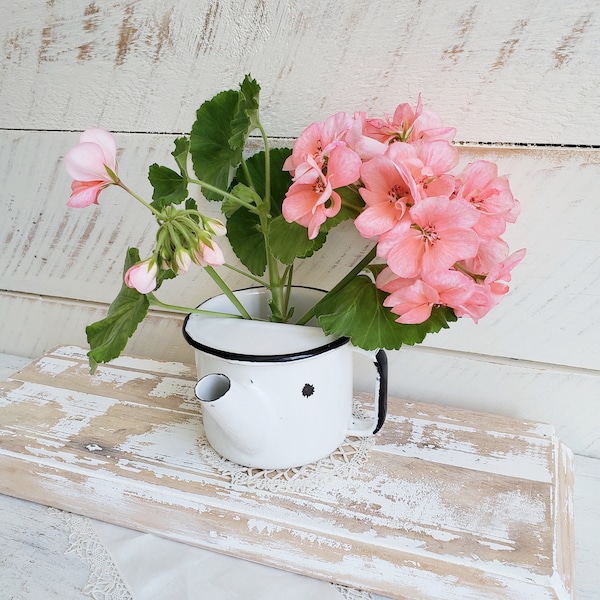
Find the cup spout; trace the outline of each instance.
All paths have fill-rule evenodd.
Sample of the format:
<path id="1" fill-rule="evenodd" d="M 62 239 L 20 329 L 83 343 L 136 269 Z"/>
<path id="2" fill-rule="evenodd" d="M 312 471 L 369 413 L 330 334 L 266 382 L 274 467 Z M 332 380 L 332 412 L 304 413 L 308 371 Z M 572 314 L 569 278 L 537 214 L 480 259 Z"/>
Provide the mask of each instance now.
<path id="1" fill-rule="evenodd" d="M 266 445 L 271 427 L 272 413 L 265 398 L 256 387 L 234 383 L 228 376 L 221 373 L 212 373 L 200 378 L 195 387 L 195 396 L 202 402 L 205 421 L 205 427 L 215 425 L 222 440 L 226 444 L 246 453 L 253 454 L 259 451 Z"/>

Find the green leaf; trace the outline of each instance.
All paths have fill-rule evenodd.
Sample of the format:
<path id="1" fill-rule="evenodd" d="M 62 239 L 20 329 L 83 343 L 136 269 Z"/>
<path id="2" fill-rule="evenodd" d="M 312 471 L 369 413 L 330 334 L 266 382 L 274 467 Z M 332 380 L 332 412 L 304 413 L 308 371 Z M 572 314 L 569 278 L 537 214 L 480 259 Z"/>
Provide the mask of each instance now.
<path id="1" fill-rule="evenodd" d="M 422 342 L 428 333 L 433 333 L 448 327 L 448 323 L 457 319 L 453 311 L 446 307 L 434 307 L 431 317 L 423 323 L 415 325 L 400 324 L 395 321 L 398 317 L 382 304 L 388 294 L 378 289 L 369 277 L 360 275 L 335 294 L 325 296 L 315 307 L 315 314 L 319 323 L 326 333 L 349 337 L 354 345 L 367 350 L 375 350 L 381 348 L 391 350 L 400 348 L 402 344 L 413 345 Z"/>
<path id="2" fill-rule="evenodd" d="M 322 247 L 326 240 L 326 234 L 322 232 L 314 239 L 310 240 L 308 237 L 306 228 L 294 222 L 288 223 L 281 214 L 271 222 L 269 230 L 269 241 L 271 250 L 274 256 L 283 264 L 292 264 L 296 258 L 307 258 L 311 256 Z"/>
<path id="3" fill-rule="evenodd" d="M 227 236 L 234 251 L 242 263 L 256 276 L 263 276 L 267 263 L 264 237 L 261 230 L 260 219 L 258 215 L 251 212 L 243 206 L 234 210 L 234 202 L 226 202 L 222 208 L 226 211 L 227 221 Z M 236 186 L 232 189 L 246 194 L 244 198 L 257 202 L 256 194 L 263 199 L 265 194 L 265 151 L 254 154 L 246 162 L 246 171 L 240 166 L 236 173 Z M 269 153 L 271 164 L 271 199 L 270 214 L 274 217 L 281 215 L 281 205 L 288 189 L 291 184 L 291 177 L 288 172 L 282 171 L 283 164 L 292 151 L 288 149 L 272 149 Z"/>
<path id="4" fill-rule="evenodd" d="M 229 139 L 229 144 L 232 149 L 243 149 L 249 134 L 260 125 L 258 116 L 260 87 L 258 83 L 247 74 L 240 87 L 238 105 L 236 113 L 231 122 L 231 135 Z"/>
<path id="5" fill-rule="evenodd" d="M 228 90 L 218 94 L 210 100 L 203 103 L 197 111 L 196 120 L 192 128 L 190 136 L 190 153 L 192 157 L 192 162 L 197 178 L 211 185 L 223 190 L 227 189 L 231 180 L 231 168 L 240 164 L 242 157 L 242 147 L 232 148 L 229 143 L 232 133 L 232 121 L 238 112 L 239 92 L 234 90 Z M 210 200 L 222 200 L 222 196 L 203 187 L 202 191 L 205 197 Z"/>
<path id="6" fill-rule="evenodd" d="M 187 180 L 170 168 L 154 164 L 149 167 L 148 178 L 154 189 L 152 198 L 153 198 L 152 206 L 158 210 L 162 210 L 167 206 L 173 204 L 178 204 L 185 200 L 187 195 Z"/>
<path id="7" fill-rule="evenodd" d="M 264 237 L 261 231 L 259 216 L 244 207 L 240 207 L 227 218 L 227 236 L 233 250 L 244 266 L 253 274 L 257 276 L 262 276 L 265 272 L 267 261 Z"/>
<path id="8" fill-rule="evenodd" d="M 188 171 L 187 170 L 187 163 L 189 152 L 190 143 L 188 137 L 180 137 L 175 140 L 175 148 L 172 154 L 180 170 L 181 174 L 184 178 L 187 178 Z"/>
<path id="9" fill-rule="evenodd" d="M 90 371 L 93 374 L 98 364 L 102 362 L 108 362 L 118 357 L 125 347 L 128 341 L 146 315 L 149 307 L 149 302 L 146 296 L 123 284 L 119 293 L 110 306 L 106 318 L 92 324 L 86 328 L 87 339 L 91 349 L 87 354 L 89 359 Z M 137 248 L 129 248 L 125 262 L 124 273 L 132 266 L 141 260 Z"/>
<path id="10" fill-rule="evenodd" d="M 285 161 L 291 153 L 291 150 L 286 148 L 269 149 L 271 181 L 271 200 L 270 212 L 273 217 L 278 216 L 281 212 L 281 207 L 286 194 L 292 183 L 291 175 L 287 171 L 283 171 L 283 165 Z M 240 166 L 237 171 L 235 177 L 236 181 L 252 188 L 261 198 L 265 197 L 266 188 L 265 161 L 265 151 L 260 151 L 251 156 L 245 161 L 247 172 Z"/>

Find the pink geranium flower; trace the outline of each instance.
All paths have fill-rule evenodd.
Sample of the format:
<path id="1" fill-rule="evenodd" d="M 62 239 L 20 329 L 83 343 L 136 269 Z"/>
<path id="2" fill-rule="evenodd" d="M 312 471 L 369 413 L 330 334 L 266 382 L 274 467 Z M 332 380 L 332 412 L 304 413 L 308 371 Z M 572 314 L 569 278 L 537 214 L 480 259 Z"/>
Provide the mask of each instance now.
<path id="1" fill-rule="evenodd" d="M 384 302 L 384 306 L 391 308 L 391 312 L 399 315 L 398 322 L 405 324 L 415 324 L 422 323 L 430 317 L 434 305 L 443 305 L 453 308 L 462 306 L 470 298 L 476 285 L 472 278 L 456 270 L 445 270 L 435 271 L 425 274 L 422 279 L 407 279 L 401 278 L 391 279 L 389 274 L 385 274 L 386 269 L 378 276 L 376 284 L 378 288 L 391 293 Z"/>
<path id="2" fill-rule="evenodd" d="M 358 154 L 363 161 L 367 161 L 375 157 L 384 155 L 389 145 L 368 135 L 368 127 L 369 129 L 367 114 L 364 112 L 357 112 L 354 116 L 354 121 L 346 133 L 344 139 L 347 145 Z"/>
<path id="3" fill-rule="evenodd" d="M 125 275 L 125 283 L 128 287 L 136 289 L 140 294 L 146 294 L 156 289 L 156 277 L 158 269 L 155 260 L 149 259 L 138 263 L 129 268 Z"/>
<path id="4" fill-rule="evenodd" d="M 363 237 L 369 238 L 380 235 L 389 231 L 396 226 L 409 226 L 408 209 L 416 203 L 419 198 L 419 193 L 414 179 L 403 163 L 396 164 L 389 156 L 380 156 L 372 159 L 362 165 L 360 176 L 364 186 L 358 190 L 367 207 L 363 211 L 355 220 L 355 225 Z"/>
<path id="5" fill-rule="evenodd" d="M 91 128 L 84 131 L 81 135 L 78 144 L 69 150 L 65 156 L 65 166 L 68 173 L 74 180 L 71 187 L 72 193 L 67 205 L 71 207 L 85 207 L 98 202 L 98 195 L 106 187 L 117 182 L 116 175 L 117 171 L 116 146 L 113 135 L 104 129 L 98 128 Z"/>
<path id="6" fill-rule="evenodd" d="M 419 140 L 450 140 L 454 137 L 456 130 L 452 127 L 444 127 L 441 117 L 433 110 L 423 109 L 420 94 L 415 110 L 407 103 L 401 103 L 396 109 L 392 118 L 387 114 L 384 119 L 370 119 L 368 131 L 372 138 L 388 143 L 392 141 L 413 142 Z"/>
<path id="7" fill-rule="evenodd" d="M 509 256 L 504 260 L 495 265 L 488 273 L 483 282 L 475 286 L 474 293 L 460 306 L 455 308 L 455 312 L 458 317 L 467 316 L 473 319 L 476 323 L 501 301 L 504 296 L 508 293 L 509 287 L 506 282 L 510 282 L 512 276 L 511 272 L 523 259 L 526 253 L 526 249 L 520 249 Z"/>
<path id="8" fill-rule="evenodd" d="M 475 229 L 480 236 L 490 238 L 502 235 L 506 228 L 506 222 L 515 222 L 520 210 L 520 203 L 513 197 L 507 177 L 498 177 L 498 170 L 497 165 L 488 161 L 480 160 L 469 164 L 456 178 L 457 185 L 456 195 L 465 199 L 478 209 L 481 213 L 481 217 Z"/>
<path id="9" fill-rule="evenodd" d="M 399 142 L 391 144 L 386 154 L 395 162 L 404 164 L 408 169 L 419 187 L 421 196 L 450 196 L 455 190 L 455 178 L 447 172 L 455 167 L 459 159 L 458 150 L 446 141 L 436 140 L 427 142 L 405 143 Z"/>
<path id="10" fill-rule="evenodd" d="M 344 146 L 337 146 L 331 151 L 327 164 L 327 170 L 325 174 L 314 158 L 309 156 L 307 160 L 310 169 L 303 173 L 300 180 L 295 182 L 289 189 L 282 206 L 282 214 L 287 222 L 296 222 L 308 228 L 308 239 L 314 239 L 318 234 L 321 226 L 327 219 L 336 215 L 341 207 L 341 199 L 335 188 L 346 186 L 357 181 L 360 175 L 361 160 L 356 153 Z"/>
<path id="11" fill-rule="evenodd" d="M 294 143 L 292 153 L 284 163 L 283 169 L 291 172 L 296 181 L 305 173 L 314 167 L 307 162 L 310 156 L 320 169 L 324 168 L 326 161 L 333 149 L 341 145 L 345 145 L 342 140 L 347 131 L 352 125 L 354 121 L 353 117 L 344 112 L 340 112 L 330 117 L 322 123 L 314 123 L 307 127 Z"/>
<path id="12" fill-rule="evenodd" d="M 473 228 L 479 217 L 478 211 L 465 201 L 459 200 L 451 200 L 446 197 L 433 197 L 423 199 L 410 209 L 410 214 L 413 224 L 410 228 L 400 230 L 386 242 L 386 246 L 391 248 L 387 256 L 388 266 L 399 276 L 407 278 L 419 276 L 423 273 L 451 268 L 458 261 L 474 256 L 477 252 L 479 239 Z"/>

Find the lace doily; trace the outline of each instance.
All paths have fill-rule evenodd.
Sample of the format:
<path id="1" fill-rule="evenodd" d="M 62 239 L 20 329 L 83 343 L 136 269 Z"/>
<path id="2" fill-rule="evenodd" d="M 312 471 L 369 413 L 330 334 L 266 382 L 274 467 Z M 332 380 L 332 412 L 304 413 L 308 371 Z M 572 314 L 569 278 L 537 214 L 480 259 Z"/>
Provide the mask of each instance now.
<path id="1" fill-rule="evenodd" d="M 75 553 L 90 568 L 88 583 L 81 593 L 89 596 L 95 600 L 135 600 L 122 579 L 117 568 L 109 554 L 94 531 L 87 518 L 53 508 L 48 508 L 49 513 L 63 520 L 69 529 L 69 545 L 64 554 Z"/>
<path id="2" fill-rule="evenodd" d="M 336 584 L 332 584 L 338 593 L 340 593 L 344 600 L 375 600 L 375 598 L 372 594 L 368 592 L 346 587 L 341 585 Z"/>
<path id="3" fill-rule="evenodd" d="M 220 456 L 210 445 L 202 427 L 198 441 L 201 456 L 204 461 L 223 476 L 229 479 L 233 486 L 248 487 L 276 492 L 281 490 L 303 492 L 318 488 L 323 482 L 334 477 L 351 478 L 354 473 L 358 473 L 362 465 L 367 461 L 369 452 L 375 443 L 374 437 L 359 437 L 349 436 L 331 455 L 316 462 L 304 466 L 287 469 L 277 469 L 267 470 L 245 467 Z M 363 419 L 367 418 L 359 402 L 355 402 L 353 409 L 353 416 L 357 419 Z"/>

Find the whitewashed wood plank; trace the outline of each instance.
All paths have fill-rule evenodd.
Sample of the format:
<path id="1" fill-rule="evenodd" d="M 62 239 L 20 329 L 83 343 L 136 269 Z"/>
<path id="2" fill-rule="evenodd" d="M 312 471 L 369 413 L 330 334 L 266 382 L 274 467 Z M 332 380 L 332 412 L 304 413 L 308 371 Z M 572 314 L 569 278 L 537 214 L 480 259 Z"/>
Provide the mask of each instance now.
<path id="1" fill-rule="evenodd" d="M 480 158 L 498 162 L 500 173 L 509 175 L 514 192 L 523 204 L 523 212 L 517 224 L 509 227 L 506 237 L 513 249 L 527 247 L 528 255 L 515 271 L 510 295 L 477 325 L 466 319 L 425 341 L 427 346 L 600 370 L 600 320 L 594 318 L 594 309 L 600 299 L 600 240 L 596 232 L 600 217 L 600 207 L 593 192 L 600 183 L 600 150 L 461 147 L 461 165 Z M 155 233 L 149 213 L 116 187 L 103 191 L 98 208 L 70 209 L 65 206 L 71 185 L 60 160 L 69 147 L 77 141 L 77 134 L 26 132 L 1 132 L 0 137 L 0 174 L 9 192 L 1 200 L 6 218 L 0 221 L 0 242 L 5 260 L 0 276 L 0 289 L 87 301 L 110 302 L 120 287 L 124 254 L 129 245 L 139 246 L 143 256 L 152 250 Z M 298 283 L 331 287 L 369 246 L 347 223 L 331 233 L 328 247 L 297 268 Z M 148 165 L 156 161 L 169 164 L 172 136 L 119 135 L 121 175 L 130 186 L 150 198 L 151 192 L 146 176 Z M 165 284 L 159 296 L 168 302 L 191 307 L 219 291 L 199 268 L 193 268 L 186 276 Z M 248 281 L 236 275 L 229 280 L 234 288 L 248 286 Z M 215 217 L 220 213 L 214 202 L 206 210 Z M 225 245 L 227 259 L 236 264 L 236 259 Z M 31 349 L 23 354 L 34 356 L 41 352 Z M 8 352 L 24 353 L 16 348 L 7 348 Z"/>
<path id="2" fill-rule="evenodd" d="M 266 124 L 273 136 L 297 135 L 309 122 L 341 110 L 392 111 L 400 101 L 415 100 L 419 93 L 460 130 L 458 139 L 471 141 L 573 144 L 598 144 L 600 100 L 596 91 L 600 80 L 599 59 L 600 21 L 596 0 L 584 0 L 568 6 L 555 0 L 544 2 L 509 0 L 503 3 L 445 2 L 438 0 L 324 2 L 316 0 L 263 0 L 259 2 L 195 0 L 133 2 L 118 0 L 100 3 L 26 1 L 18 4 L 4 3 L 0 7 L 1 81 L 2 128 L 81 129 L 93 124 L 124 131 L 186 131 L 199 103 L 217 91 L 235 86 L 248 71 L 262 82 Z"/>
<path id="3" fill-rule="evenodd" d="M 0 317 L 0 351 L 18 355 L 36 357 L 61 344 L 87 345 L 85 327 L 89 324 L 105 317 L 107 307 L 91 303 L 78 304 L 71 301 L 17 294 L 0 294 L 0 310 L 9 310 Z M 167 360 L 176 360 L 193 363 L 193 353 L 191 347 L 184 341 L 181 331 L 183 316 L 162 311 L 153 311 L 151 315 L 141 324 L 128 346 L 128 351 L 140 357 L 152 357 Z"/>
<path id="4" fill-rule="evenodd" d="M 228 494 L 229 484 L 199 468 L 191 469 L 189 463 L 200 458 L 194 451 L 193 415 L 184 408 L 186 398 L 149 398 L 143 390 L 152 385 L 147 372 L 137 373 L 123 367 L 130 379 L 139 381 L 140 402 L 132 404 L 126 391 L 120 400 L 120 385 L 114 385 L 111 394 L 88 394 L 89 376 L 77 373 L 76 361 L 60 356 L 68 367 L 48 376 L 47 384 L 29 382 L 29 375 L 46 370 L 44 365 L 23 370 L 13 381 L 3 385 L 2 426 L 3 439 L 0 466 L 5 473 L 18 473 L 20 477 L 2 477 L 3 491 L 32 498 L 43 492 L 44 499 L 86 513 L 93 498 L 95 516 L 231 554 L 370 589 L 395 597 L 445 598 L 570 598 L 572 551 L 560 563 L 561 539 L 552 525 L 560 513 L 570 533 L 570 485 L 557 466 L 556 479 L 548 483 L 437 463 L 433 458 L 407 459 L 386 456 L 385 448 L 373 453 L 363 469 L 351 479 L 334 480 L 314 491 L 282 493 L 240 488 Z M 547 456 L 548 464 L 568 465 L 570 453 L 551 436 L 538 431 L 539 442 L 554 450 Z M 535 433 L 534 425 L 507 420 L 502 429 Z M 465 420 L 465 413 L 445 410 L 448 422 Z M 527 452 L 517 444 L 513 460 Z M 416 415 L 437 410 L 415 407 Z M 77 393 L 72 385 L 79 379 L 84 387 Z M 476 423 L 481 417 L 471 412 L 469 420 Z M 481 502 L 472 502 L 473 495 L 482 494 Z M 402 407 L 391 401 L 391 413 Z M 559 491 L 563 482 L 567 487 L 564 497 Z"/>

